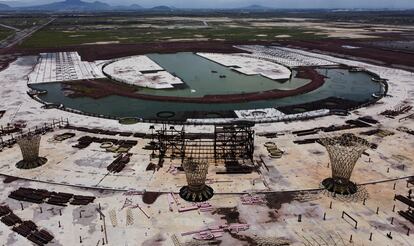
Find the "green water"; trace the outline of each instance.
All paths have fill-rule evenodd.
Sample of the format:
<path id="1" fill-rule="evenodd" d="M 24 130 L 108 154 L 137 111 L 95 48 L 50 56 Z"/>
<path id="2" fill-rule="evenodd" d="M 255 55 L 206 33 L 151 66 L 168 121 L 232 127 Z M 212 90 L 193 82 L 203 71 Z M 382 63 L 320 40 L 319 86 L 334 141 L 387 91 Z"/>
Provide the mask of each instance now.
<path id="1" fill-rule="evenodd" d="M 193 112 L 206 111 L 213 112 L 227 110 L 252 109 L 294 105 L 316 101 L 332 97 L 336 97 L 361 102 L 372 100 L 372 94 L 381 92 L 381 86 L 371 80 L 371 76 L 365 72 L 350 73 L 345 69 L 316 69 L 320 73 L 327 77 L 324 85 L 313 91 L 305 94 L 279 99 L 246 102 L 240 103 L 205 104 L 195 103 L 166 102 L 145 100 L 118 96 L 111 96 L 99 99 L 86 98 L 74 98 L 66 97 L 60 83 L 54 83 L 31 85 L 35 89 L 47 90 L 48 94 L 40 95 L 41 99 L 47 102 L 62 104 L 67 107 L 86 112 L 119 117 L 141 117 L 147 119 L 156 119 L 159 111 L 171 111 L 182 115 L 186 112 Z M 278 89 L 292 89 L 300 86 L 306 80 L 298 81 L 294 78 L 289 81 L 282 83 L 253 76 L 247 76 L 231 71 L 227 68 L 209 61 L 205 63 L 205 58 L 196 59 L 201 63 L 189 63 L 183 61 L 186 56 L 190 61 L 194 61 L 192 57 L 187 57 L 187 53 L 179 53 L 175 59 L 174 54 L 168 55 L 168 59 L 162 60 L 163 55 L 149 55 L 169 71 L 174 70 L 178 76 L 182 77 L 191 88 L 158 91 L 150 90 L 142 90 L 148 93 L 162 93 L 157 95 L 186 96 L 194 89 L 200 93 L 196 96 L 210 93 L 214 94 L 235 93 L 250 90 L 260 91 L 273 86 Z M 199 73 L 213 75 L 209 66 L 213 66 L 215 70 L 228 73 L 232 76 L 243 77 L 243 82 L 230 80 L 223 81 L 219 80 L 207 80 L 202 76 L 198 76 Z M 204 67 L 196 64 L 209 64 Z M 261 84 L 253 86 L 254 82 Z M 217 83 L 213 87 L 211 83 Z"/>
<path id="2" fill-rule="evenodd" d="M 151 54 L 147 56 L 170 73 L 175 75 L 185 82 L 187 88 L 162 90 L 144 88 L 138 93 L 163 96 L 188 97 L 201 97 L 207 95 L 237 94 L 271 90 L 275 89 L 284 90 L 289 90 L 298 88 L 310 82 L 310 80 L 294 78 L 283 83 L 258 75 L 249 76 L 245 75 L 195 54 L 186 52 L 172 54 Z M 225 77 L 220 78 L 223 74 Z"/>

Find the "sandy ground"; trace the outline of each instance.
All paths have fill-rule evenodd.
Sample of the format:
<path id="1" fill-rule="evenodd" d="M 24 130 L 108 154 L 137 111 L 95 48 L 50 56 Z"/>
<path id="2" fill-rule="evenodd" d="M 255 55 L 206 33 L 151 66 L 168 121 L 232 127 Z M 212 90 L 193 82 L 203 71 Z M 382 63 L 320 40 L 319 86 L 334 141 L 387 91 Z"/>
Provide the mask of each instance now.
<path id="1" fill-rule="evenodd" d="M 174 88 L 174 85 L 179 84 L 183 84 L 183 81 L 179 78 L 173 75 L 166 71 L 160 66 L 152 60 L 147 56 L 134 56 L 123 59 L 119 59 L 109 63 L 103 68 L 103 72 L 115 80 L 124 83 L 142 87 L 146 87 L 156 89 L 161 89 Z M 143 73 L 145 72 L 151 72 L 149 73 Z"/>
<path id="2" fill-rule="evenodd" d="M 243 74 L 250 75 L 261 75 L 270 79 L 277 80 L 282 80 L 289 79 L 291 75 L 291 71 L 287 68 L 276 63 L 269 62 L 264 60 L 254 59 L 250 57 L 243 57 L 242 54 L 237 55 L 237 54 L 232 55 L 226 54 L 204 53 L 197 53 L 198 55 L 227 67 L 236 67 L 231 69 L 233 69 Z"/>
<path id="3" fill-rule="evenodd" d="M 215 172 L 223 169 L 222 165 L 210 166 L 208 177 L 216 193 L 210 203 L 214 208 L 212 212 L 191 211 L 183 213 L 177 211 L 178 207 L 192 205 L 182 201 L 169 209 L 168 192 L 176 192 L 185 182 L 185 175 L 179 172 L 175 175 L 168 172 L 169 161 L 156 173 L 144 171 L 149 162 L 149 151 L 141 149 L 148 140 L 138 139 L 139 144 L 130 151 L 133 155 L 131 161 L 123 171 L 117 175 L 108 174 L 105 167 L 114 159 L 113 154 L 103 151 L 96 143 L 79 152 L 71 146 L 86 133 L 76 132 L 75 138 L 56 143 L 50 141 L 53 135 L 66 130 L 44 135 L 41 144 L 41 155 L 48 157 L 49 161 L 45 166 L 32 170 L 17 170 L 14 165 L 20 157 L 19 149 L 15 147 L 0 151 L 0 174 L 25 178 L 0 186 L 1 201 L 11 207 L 17 215 L 26 220 L 32 219 L 38 226 L 51 232 L 56 237 L 51 245 L 102 245 L 104 234 L 101 230 L 102 221 L 96 210 L 100 205 L 105 216 L 108 241 L 104 245 L 174 245 L 172 238 L 174 234 L 181 244 L 201 245 L 193 242 L 192 236 L 182 236 L 181 233 L 201 229 L 224 223 L 246 223 L 250 226 L 248 230 L 237 233 L 225 232 L 219 240 L 221 245 L 254 245 L 261 241 L 287 240 L 291 245 L 412 245 L 412 235 L 407 236 L 408 227 L 413 232 L 414 226 L 398 215 L 396 211 L 408 209 L 402 203 L 392 200 L 395 194 L 407 194 L 408 190 L 405 178 L 414 174 L 414 140 L 411 135 L 395 130 L 402 126 L 414 129 L 413 119 L 399 121 L 404 115 L 391 119 L 378 114 L 386 109 L 391 109 L 402 103 L 413 105 L 414 91 L 413 74 L 403 70 L 384 67 L 297 50 L 292 50 L 297 53 L 342 64 L 362 67 L 389 79 L 389 97 L 385 97 L 375 105 L 355 111 L 347 117 L 334 116 L 319 118 L 303 122 L 257 124 L 255 128 L 257 134 L 277 132 L 285 135 L 272 139 L 256 136 L 254 160 L 262 158 L 269 170 L 261 168 L 261 174 L 255 172 L 248 175 L 219 175 Z M 373 136 L 365 137 L 368 141 L 378 144 L 378 149 L 366 151 L 370 156 L 362 156 L 357 163 L 352 179 L 363 186 L 356 197 L 332 197 L 322 192 L 309 192 L 320 187 L 320 181 L 330 175 L 327 152 L 318 144 L 296 145 L 293 140 L 319 136 L 296 137 L 290 133 L 295 130 L 332 125 L 343 125 L 345 120 L 367 115 L 372 116 L 381 122 L 375 127 L 391 131 L 394 135 L 385 137 Z M 36 62 L 36 57 L 21 57 L 1 73 L 1 110 L 7 111 L 0 121 L 1 126 L 19 120 L 25 120 L 30 128 L 58 118 L 69 118 L 70 123 L 78 126 L 97 127 L 122 131 L 149 132 L 149 124 L 121 125 L 116 121 L 77 115 L 53 109 L 47 110 L 27 96 L 27 77 Z M 98 197 L 94 203 L 86 206 L 70 206 L 62 208 L 62 216 L 58 212 L 60 207 L 45 204 L 39 205 L 23 202 L 23 211 L 20 202 L 7 198 L 9 193 L 20 187 L 31 187 Z M 28 241 L 0 222 L 0 242 L 6 245 L 29 245 Z M 163 192 L 152 204 L 144 204 L 142 195 L 127 195 L 123 192 L 130 189 Z M 242 205 L 240 198 L 242 194 L 257 193 L 265 199 L 265 205 Z M 281 159 L 271 159 L 263 145 L 267 141 L 274 141 L 285 153 Z M 212 132 L 212 126 L 187 126 L 187 132 Z M 341 217 L 344 211 L 358 222 L 357 230 L 351 219 Z M 127 197 L 131 200 L 131 208 L 122 209 Z M 351 130 L 357 134 L 370 128 Z M 149 218 L 139 209 L 134 205 L 139 205 Z M 391 232 L 392 240 L 385 235 Z M 368 240 L 372 232 L 372 241 Z M 299 214 L 303 218 L 298 221 Z M 59 220 L 62 227 L 58 227 Z"/>

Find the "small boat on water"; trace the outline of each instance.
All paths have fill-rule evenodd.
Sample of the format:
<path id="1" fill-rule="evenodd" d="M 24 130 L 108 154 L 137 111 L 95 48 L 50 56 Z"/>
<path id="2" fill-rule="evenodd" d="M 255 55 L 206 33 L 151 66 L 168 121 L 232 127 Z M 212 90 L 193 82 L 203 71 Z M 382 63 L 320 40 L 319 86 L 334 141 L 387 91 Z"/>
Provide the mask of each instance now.
<path id="1" fill-rule="evenodd" d="M 221 75 L 218 77 L 222 78 L 226 78 L 226 75 Z"/>
<path id="2" fill-rule="evenodd" d="M 363 68 L 357 67 L 353 67 L 349 69 L 349 72 L 362 72 L 366 70 Z"/>
<path id="3" fill-rule="evenodd" d="M 47 94 L 47 90 L 36 90 L 32 89 L 27 92 L 29 94 L 27 95 L 33 96 L 38 95 L 42 95 Z"/>
<path id="4" fill-rule="evenodd" d="M 373 98 L 379 98 L 382 96 L 380 94 L 374 93 L 372 95 Z"/>
<path id="5" fill-rule="evenodd" d="M 381 83 L 388 81 L 386 79 L 376 78 L 372 77 L 374 78 L 370 79 L 374 82 Z"/>
<path id="6" fill-rule="evenodd" d="M 213 70 L 212 69 L 211 73 L 217 73 L 217 71 Z"/>

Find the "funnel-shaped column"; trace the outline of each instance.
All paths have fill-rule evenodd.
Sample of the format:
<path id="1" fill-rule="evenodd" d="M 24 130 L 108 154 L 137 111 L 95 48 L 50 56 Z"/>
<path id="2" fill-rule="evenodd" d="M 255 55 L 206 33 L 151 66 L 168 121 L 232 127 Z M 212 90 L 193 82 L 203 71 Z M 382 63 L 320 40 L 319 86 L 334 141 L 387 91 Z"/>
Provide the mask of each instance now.
<path id="1" fill-rule="evenodd" d="M 353 194 L 357 192 L 357 185 L 350 180 L 354 168 L 357 161 L 365 150 L 370 146 L 369 142 L 362 138 L 358 137 L 353 134 L 347 133 L 339 136 L 324 138 L 320 140 L 327 150 L 329 155 L 332 173 L 332 177 L 324 180 L 322 184 L 326 189 L 332 192 L 345 195 Z"/>
<path id="2" fill-rule="evenodd" d="M 213 189 L 205 184 L 207 174 L 208 170 L 208 162 L 197 162 L 192 159 L 188 159 L 183 162 L 183 168 L 185 172 L 188 185 L 181 188 L 180 191 L 180 197 L 187 201 L 194 202 L 202 202 L 210 199 L 214 195 Z"/>
<path id="3" fill-rule="evenodd" d="M 16 165 L 17 168 L 24 169 L 32 169 L 40 166 L 46 163 L 48 159 L 41 157 L 39 157 L 39 151 L 41 136 L 39 135 L 28 135 L 17 140 L 17 143 L 20 147 L 23 158 L 23 160 L 19 161 Z"/>

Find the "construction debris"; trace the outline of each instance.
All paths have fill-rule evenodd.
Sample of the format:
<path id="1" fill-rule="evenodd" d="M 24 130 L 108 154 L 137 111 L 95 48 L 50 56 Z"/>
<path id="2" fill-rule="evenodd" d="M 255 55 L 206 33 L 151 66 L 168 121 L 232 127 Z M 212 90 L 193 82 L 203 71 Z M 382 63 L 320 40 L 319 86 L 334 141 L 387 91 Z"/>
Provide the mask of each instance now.
<path id="1" fill-rule="evenodd" d="M 42 229 L 39 230 L 37 225 L 32 221 L 23 221 L 16 215 L 13 212 L 8 206 L 0 206 L 0 217 L 1 217 L 0 221 L 11 228 L 15 232 L 26 238 L 36 245 L 42 246 L 50 242 L 55 238 L 50 233 Z"/>
<path id="2" fill-rule="evenodd" d="M 86 205 L 93 202 L 95 199 L 95 197 L 89 196 L 74 195 L 74 194 L 58 192 L 50 192 L 46 190 L 40 189 L 24 188 L 22 187 L 10 193 L 9 197 L 16 200 L 23 201 L 40 204 L 43 203 L 47 203 L 52 205 L 63 206 L 67 206 L 68 203 L 72 205 Z"/>

